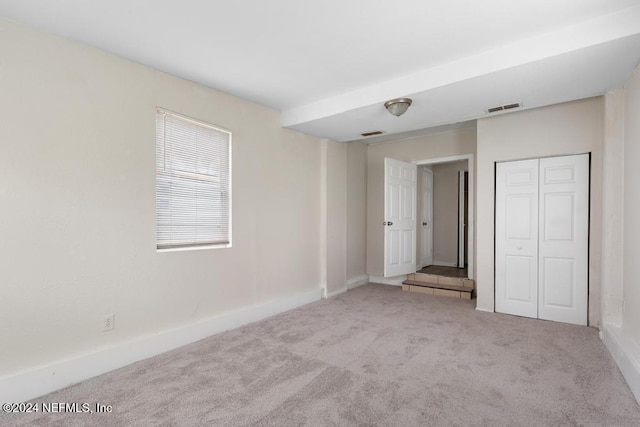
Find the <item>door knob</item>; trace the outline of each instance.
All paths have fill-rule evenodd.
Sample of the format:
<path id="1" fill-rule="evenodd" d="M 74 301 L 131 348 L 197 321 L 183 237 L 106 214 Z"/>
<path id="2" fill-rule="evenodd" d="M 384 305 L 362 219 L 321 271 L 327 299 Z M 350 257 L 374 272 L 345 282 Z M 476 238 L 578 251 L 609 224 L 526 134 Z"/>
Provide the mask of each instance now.
<path id="1" fill-rule="evenodd" d="M 387 224 L 390 226 L 393 225 L 393 222 L 389 221 Z"/>
<path id="2" fill-rule="evenodd" d="M 429 223 L 426 222 L 422 222 L 422 225 L 425 226 Z"/>

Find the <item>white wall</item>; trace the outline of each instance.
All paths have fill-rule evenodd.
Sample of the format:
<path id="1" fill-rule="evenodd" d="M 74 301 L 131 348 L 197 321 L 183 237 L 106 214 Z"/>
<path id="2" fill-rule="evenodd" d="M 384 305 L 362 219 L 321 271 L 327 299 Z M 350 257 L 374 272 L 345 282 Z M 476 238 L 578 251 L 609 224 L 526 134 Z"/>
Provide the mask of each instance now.
<path id="1" fill-rule="evenodd" d="M 383 234 L 384 198 L 384 158 L 386 157 L 409 162 L 423 160 L 467 154 L 474 154 L 476 150 L 476 128 L 468 128 L 407 140 L 369 145 L 367 155 L 367 273 L 372 276 L 382 277 L 384 268 L 384 238 Z"/>
<path id="2" fill-rule="evenodd" d="M 600 296 L 602 225 L 602 159 L 604 104 L 602 96 L 569 103 L 505 114 L 479 120 L 477 126 L 477 223 L 482 225 L 477 230 L 477 307 L 482 310 L 494 311 L 494 172 L 495 162 L 531 158 L 591 152 L 590 224 L 589 253 L 589 324 L 596 326 L 600 324 Z"/>
<path id="3" fill-rule="evenodd" d="M 281 128 L 280 113 L 66 40 L 0 21 L 0 117 L 0 233 L 2 240 L 0 247 L 0 341 L 0 377 L 191 324 L 221 314 L 321 288 L 321 197 L 321 140 Z M 155 250 L 155 111 L 156 105 L 230 129 L 233 133 L 233 248 L 159 253 Z M 329 198 L 329 221 L 339 223 L 344 209 L 344 194 Z M 346 150 L 338 147 L 328 164 L 345 170 Z M 105 333 L 100 330 L 103 314 L 115 313 L 115 330 Z M 332 189 L 345 186 L 343 171 L 326 185 Z"/>
<path id="4" fill-rule="evenodd" d="M 640 182 L 640 68 L 638 66 L 625 88 L 624 119 L 624 222 L 623 292 L 622 327 L 624 334 L 631 338 L 636 344 L 640 346 L 640 287 L 639 276 L 637 267 L 640 260 L 640 211 L 640 191 L 638 187 Z"/>
<path id="5" fill-rule="evenodd" d="M 640 214 L 640 193 L 637 188 L 640 177 L 640 119 L 640 67 L 637 67 L 623 89 L 607 93 L 606 100 L 605 189 L 604 232 L 603 247 L 606 251 L 603 255 L 603 323 L 601 334 L 603 341 L 613 356 L 636 398 L 640 403 L 640 310 L 640 288 L 637 277 L 637 265 L 640 258 L 640 226 L 637 219 Z"/>
<path id="6" fill-rule="evenodd" d="M 624 191 L 624 118 L 625 96 L 624 90 L 609 91 L 605 96 L 605 109 L 603 159 L 603 182 L 602 225 L 603 229 L 602 238 L 601 308 L 602 324 L 620 327 L 622 323 L 623 277 L 623 249 L 624 227 L 623 219 Z"/>
<path id="7" fill-rule="evenodd" d="M 367 180 L 367 146 L 361 142 L 356 141 L 347 143 L 347 280 L 359 279 L 366 275 L 366 249 L 367 245 L 366 226 L 367 208 L 366 204 Z"/>

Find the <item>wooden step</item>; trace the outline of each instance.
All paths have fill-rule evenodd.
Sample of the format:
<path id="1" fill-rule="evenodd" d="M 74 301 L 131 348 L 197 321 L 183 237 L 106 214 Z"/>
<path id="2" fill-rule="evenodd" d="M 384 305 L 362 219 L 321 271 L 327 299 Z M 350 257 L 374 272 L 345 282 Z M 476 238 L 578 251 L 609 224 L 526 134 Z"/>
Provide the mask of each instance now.
<path id="1" fill-rule="evenodd" d="M 445 296 L 466 299 L 472 299 L 473 288 L 461 286 L 435 283 L 430 283 L 412 280 L 405 280 L 402 285 L 402 289 L 407 291 L 441 296 Z"/>
<path id="2" fill-rule="evenodd" d="M 402 282 L 405 284 L 414 286 L 427 287 L 437 289 L 443 289 L 455 291 L 467 292 L 471 292 L 472 288 L 456 285 L 443 284 L 435 283 L 429 283 L 420 281 L 410 280 L 406 280 Z"/>
<path id="3" fill-rule="evenodd" d="M 409 274 L 407 278 L 409 280 L 434 284 L 443 285 L 448 285 L 459 286 L 467 288 L 474 289 L 475 285 L 474 280 L 466 278 L 456 277 L 450 277 L 433 275 L 429 274 L 419 273 Z"/>

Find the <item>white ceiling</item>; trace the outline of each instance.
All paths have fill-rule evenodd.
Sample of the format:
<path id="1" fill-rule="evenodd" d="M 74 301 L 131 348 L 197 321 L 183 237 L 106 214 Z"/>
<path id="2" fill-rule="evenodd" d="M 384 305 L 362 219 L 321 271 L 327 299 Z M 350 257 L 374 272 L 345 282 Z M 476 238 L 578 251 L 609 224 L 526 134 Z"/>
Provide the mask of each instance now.
<path id="1" fill-rule="evenodd" d="M 598 95 L 622 86 L 640 60 L 640 0 L 374 0 L 234 0 L 230 1 L 202 0 L 121 0 L 99 1 L 77 0 L 0 0 L 0 16 L 94 46 L 152 67 L 282 111 L 282 126 L 340 141 L 360 139 L 360 133 L 380 129 L 389 134 L 413 135 L 427 129 L 484 117 L 488 107 L 518 102 L 529 108 Z M 385 111 L 383 102 L 402 95 L 415 99 L 407 113 L 397 119 Z"/>

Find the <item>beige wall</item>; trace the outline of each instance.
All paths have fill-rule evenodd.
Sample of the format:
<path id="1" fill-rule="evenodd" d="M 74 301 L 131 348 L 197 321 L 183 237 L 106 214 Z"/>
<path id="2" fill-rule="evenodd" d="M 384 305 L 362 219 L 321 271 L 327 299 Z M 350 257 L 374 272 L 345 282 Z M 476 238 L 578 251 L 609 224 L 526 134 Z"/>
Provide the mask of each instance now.
<path id="1" fill-rule="evenodd" d="M 474 154 L 476 150 L 476 129 L 472 128 L 452 131 L 409 140 L 369 145 L 367 152 L 367 273 L 373 276 L 382 277 L 384 266 L 383 228 L 384 204 L 384 157 L 405 161 L 415 161 L 467 154 Z"/>
<path id="2" fill-rule="evenodd" d="M 347 266 L 347 144 L 331 141 L 326 141 L 327 167 L 326 171 L 327 177 L 327 268 L 327 291 L 328 295 L 346 288 Z"/>
<path id="3" fill-rule="evenodd" d="M 0 279 L 0 337 L 2 341 L 0 376 L 185 325 L 222 313 L 320 288 L 321 140 L 281 128 L 278 112 L 121 59 L 102 52 L 0 20 L 0 94 L 0 207 L 1 260 Z M 233 248 L 157 253 L 155 247 L 155 111 L 156 105 L 230 129 L 233 134 Z M 100 329 L 103 314 L 116 313 L 115 329 L 105 334 Z M 341 147 L 328 164 L 345 169 Z M 335 198 L 335 209 L 343 210 L 344 194 Z M 342 187 L 337 176 L 327 187 Z"/>
<path id="4" fill-rule="evenodd" d="M 530 158 L 591 152 L 590 248 L 589 261 L 589 320 L 591 325 L 598 325 L 600 320 L 600 283 L 602 220 L 602 158 L 603 136 L 603 97 L 599 97 L 502 115 L 478 120 L 477 173 L 477 223 L 482 225 L 477 228 L 477 307 L 482 310 L 494 311 L 494 162 Z"/>
<path id="5" fill-rule="evenodd" d="M 640 228 L 637 219 L 640 215 L 640 194 L 637 190 L 640 174 L 637 164 L 640 159 L 640 65 L 630 77 L 623 89 L 608 92 L 605 96 L 605 131 L 603 169 L 603 181 L 604 195 L 603 199 L 602 280 L 602 314 L 601 337 L 617 364 L 636 398 L 640 401 L 640 373 L 638 362 L 640 358 L 640 312 L 637 308 L 640 304 L 640 288 L 635 267 L 640 257 Z"/>
<path id="6" fill-rule="evenodd" d="M 623 291 L 622 326 L 624 334 L 632 339 L 636 345 L 640 345 L 640 284 L 638 280 L 638 272 L 636 268 L 640 259 L 640 210 L 640 191 L 637 187 L 640 183 L 640 121 L 640 67 L 638 67 L 625 87 L 624 120 L 624 227 Z"/>
<path id="7" fill-rule="evenodd" d="M 623 282 L 623 255 L 624 225 L 623 221 L 624 189 L 624 117 L 625 93 L 623 89 L 608 92 L 605 96 L 605 107 L 603 153 L 603 163 L 602 244 L 601 287 L 601 309 L 602 325 L 612 325 L 619 328 L 622 324 Z"/>
<path id="8" fill-rule="evenodd" d="M 443 265 L 457 264 L 458 254 L 458 172 L 467 170 L 467 161 L 439 164 L 432 165 L 433 177 L 433 257 L 434 264 Z"/>
<path id="9" fill-rule="evenodd" d="M 364 143 L 355 141 L 347 144 L 347 280 L 361 277 L 366 274 L 366 220 L 367 214 L 366 210 L 367 172 L 367 147 Z"/>

